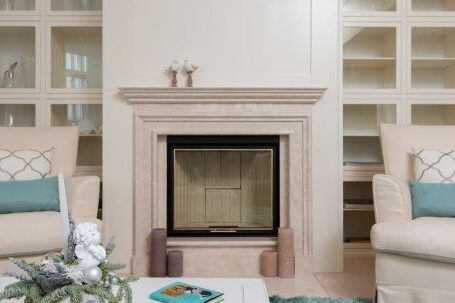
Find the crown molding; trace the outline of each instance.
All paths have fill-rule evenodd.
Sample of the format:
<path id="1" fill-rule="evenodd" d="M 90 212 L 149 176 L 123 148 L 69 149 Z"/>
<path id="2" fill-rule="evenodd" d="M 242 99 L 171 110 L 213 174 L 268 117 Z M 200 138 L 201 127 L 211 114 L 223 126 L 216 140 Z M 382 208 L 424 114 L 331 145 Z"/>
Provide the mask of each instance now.
<path id="1" fill-rule="evenodd" d="M 239 88 L 165 88 L 143 87 L 122 87 L 118 89 L 130 104 L 171 104 L 194 103 L 208 103 L 212 104 L 221 103 L 250 103 L 291 104 L 313 104 L 320 100 L 327 88 L 304 87 L 302 88 Z"/>

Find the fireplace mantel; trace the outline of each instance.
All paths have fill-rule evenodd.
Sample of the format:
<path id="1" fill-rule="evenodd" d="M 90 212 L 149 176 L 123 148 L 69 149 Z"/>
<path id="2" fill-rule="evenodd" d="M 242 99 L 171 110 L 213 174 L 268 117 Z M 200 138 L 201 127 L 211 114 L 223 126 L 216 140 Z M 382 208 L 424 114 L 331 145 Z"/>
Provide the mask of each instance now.
<path id="1" fill-rule="evenodd" d="M 152 228 L 167 228 L 167 186 L 166 182 L 167 170 L 167 136 L 186 135 L 279 136 L 280 152 L 280 227 L 294 227 L 295 254 L 298 259 L 311 261 L 313 249 L 312 208 L 312 172 L 311 147 L 313 106 L 321 99 L 326 89 L 322 88 L 246 88 L 180 88 L 122 87 L 119 91 L 132 106 L 134 114 L 134 206 L 133 273 L 140 276 L 147 276 L 150 257 L 150 234 Z M 184 250 L 185 260 L 184 270 L 186 275 L 225 276 L 250 276 L 259 272 L 259 255 L 263 249 L 276 249 L 276 239 L 272 237 L 256 238 L 200 238 L 170 238 L 167 245 L 171 249 L 179 249 Z M 222 263 L 218 257 L 223 254 Z"/>
<path id="2" fill-rule="evenodd" d="M 123 87 L 119 90 L 125 97 L 129 103 L 136 104 L 152 103 L 156 104 L 209 103 L 267 103 L 274 104 L 278 103 L 309 104 L 315 104 L 323 95 L 327 88 L 308 88 L 304 87 L 300 88 L 231 88 L 165 88 L 143 87 Z"/>

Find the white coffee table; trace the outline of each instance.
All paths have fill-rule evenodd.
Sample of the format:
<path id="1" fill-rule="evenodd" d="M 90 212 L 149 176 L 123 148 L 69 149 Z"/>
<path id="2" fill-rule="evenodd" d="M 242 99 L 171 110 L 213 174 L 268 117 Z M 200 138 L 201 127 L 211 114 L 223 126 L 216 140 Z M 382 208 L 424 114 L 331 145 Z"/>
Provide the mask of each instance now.
<path id="1" fill-rule="evenodd" d="M 224 293 L 224 299 L 223 303 L 269 303 L 268 294 L 264 281 L 260 279 L 212 278 L 143 278 L 132 284 L 134 296 L 133 302 L 135 303 L 158 302 L 153 300 L 148 299 L 150 293 L 164 286 L 174 282 L 180 282 L 197 285 L 202 287 L 216 290 Z M 0 289 L 3 289 L 7 285 L 15 281 L 14 279 L 6 278 L 0 278 Z M 8 302 L 21 302 L 17 300 L 12 300 Z"/>

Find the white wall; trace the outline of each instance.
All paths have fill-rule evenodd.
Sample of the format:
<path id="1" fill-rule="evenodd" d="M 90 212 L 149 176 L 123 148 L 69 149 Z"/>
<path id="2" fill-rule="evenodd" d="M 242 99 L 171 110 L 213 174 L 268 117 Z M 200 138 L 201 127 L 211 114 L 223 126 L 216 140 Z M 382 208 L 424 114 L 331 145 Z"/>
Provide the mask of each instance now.
<path id="1" fill-rule="evenodd" d="M 132 253 L 133 187 L 133 116 L 131 106 L 126 104 L 117 91 L 120 86 L 168 86 L 170 80 L 162 73 L 172 59 L 189 59 L 201 67 L 195 74 L 195 86 L 270 86 L 274 87 L 299 86 L 323 86 L 329 88 L 324 98 L 316 105 L 313 120 L 313 149 L 314 243 L 313 247 L 315 271 L 337 271 L 342 269 L 342 221 L 340 189 L 340 165 L 338 71 L 338 0 L 333 0 L 114 0 L 104 1 L 104 145 L 103 150 L 104 212 L 107 235 L 116 235 L 118 247 L 113 259 L 129 264 Z M 179 77 L 180 85 L 184 85 L 184 77 Z"/>

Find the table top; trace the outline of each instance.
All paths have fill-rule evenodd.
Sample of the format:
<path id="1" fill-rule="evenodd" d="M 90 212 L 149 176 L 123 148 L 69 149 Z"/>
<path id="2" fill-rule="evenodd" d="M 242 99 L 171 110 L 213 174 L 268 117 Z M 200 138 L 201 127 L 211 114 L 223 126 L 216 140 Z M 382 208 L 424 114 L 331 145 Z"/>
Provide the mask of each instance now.
<path id="1" fill-rule="evenodd" d="M 223 303 L 269 303 L 268 294 L 264 281 L 260 279 L 228 278 L 142 278 L 131 284 L 133 291 L 133 303 L 155 303 L 156 301 L 148 299 L 149 295 L 160 288 L 175 282 L 181 282 L 196 285 L 205 288 L 213 289 L 224 293 L 224 299 Z M 11 283 L 15 282 L 16 280 L 9 278 L 0 278 L 0 289 Z M 21 302 L 17 300 L 12 300 L 8 302 Z"/>

